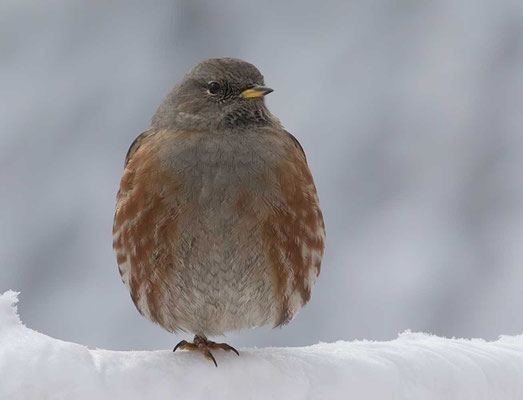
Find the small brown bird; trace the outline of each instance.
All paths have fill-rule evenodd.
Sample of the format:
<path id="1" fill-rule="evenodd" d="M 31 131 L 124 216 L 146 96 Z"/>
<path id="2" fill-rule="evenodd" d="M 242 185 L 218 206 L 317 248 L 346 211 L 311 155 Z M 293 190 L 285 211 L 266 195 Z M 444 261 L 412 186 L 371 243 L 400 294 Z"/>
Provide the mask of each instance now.
<path id="1" fill-rule="evenodd" d="M 315 186 L 301 145 L 267 109 L 263 97 L 274 90 L 264 86 L 264 78 L 255 66 L 238 58 L 207 59 L 198 65 L 165 97 L 153 118 L 150 129 L 138 136 L 128 151 L 117 200 L 113 231 L 113 243 L 122 280 L 129 290 L 135 306 L 142 315 L 171 332 L 183 331 L 195 333 L 193 344 L 182 340 L 174 349 L 199 350 L 216 364 L 210 349 L 235 350 L 227 344 L 211 342 L 207 337 L 221 335 L 226 332 L 271 324 L 275 327 L 287 324 L 311 296 L 311 289 L 319 273 L 324 249 L 325 230 Z"/>

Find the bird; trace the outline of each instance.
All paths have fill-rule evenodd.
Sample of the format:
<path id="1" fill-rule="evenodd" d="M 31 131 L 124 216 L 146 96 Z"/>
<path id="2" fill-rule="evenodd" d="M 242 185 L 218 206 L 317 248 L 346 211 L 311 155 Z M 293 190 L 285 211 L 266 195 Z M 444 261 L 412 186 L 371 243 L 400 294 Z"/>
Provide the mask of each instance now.
<path id="1" fill-rule="evenodd" d="M 263 98 L 274 90 L 266 86 L 261 72 L 252 64 L 236 58 L 211 58 L 198 64 L 165 96 L 153 117 L 150 128 L 136 138 L 127 152 L 117 198 L 113 227 L 113 245 L 121 277 L 139 313 L 171 333 L 194 333 L 193 342 L 181 340 L 174 349 L 198 351 L 217 366 L 212 350 L 219 349 L 240 353 L 230 345 L 211 341 L 209 337 L 223 335 L 228 332 L 270 325 L 277 327 L 287 324 L 310 299 L 312 288 L 320 272 L 325 243 L 325 226 L 314 181 L 303 149 L 299 142 L 268 109 Z"/>

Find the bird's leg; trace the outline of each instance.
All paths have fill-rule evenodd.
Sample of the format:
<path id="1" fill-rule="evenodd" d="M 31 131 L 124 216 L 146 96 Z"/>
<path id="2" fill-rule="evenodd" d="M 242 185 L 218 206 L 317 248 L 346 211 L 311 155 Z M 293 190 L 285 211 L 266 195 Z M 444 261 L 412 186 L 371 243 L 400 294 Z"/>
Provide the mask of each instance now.
<path id="1" fill-rule="evenodd" d="M 195 351 L 193 350 L 198 350 L 204 355 L 206 359 L 213 361 L 217 368 L 217 363 L 214 357 L 211 352 L 211 349 L 222 349 L 226 351 L 232 351 L 239 356 L 239 352 L 231 346 L 225 343 L 217 343 L 209 340 L 203 336 L 196 335 L 194 338 L 192 343 L 183 340 L 178 343 L 173 350 L 174 353 L 177 349 Z"/>

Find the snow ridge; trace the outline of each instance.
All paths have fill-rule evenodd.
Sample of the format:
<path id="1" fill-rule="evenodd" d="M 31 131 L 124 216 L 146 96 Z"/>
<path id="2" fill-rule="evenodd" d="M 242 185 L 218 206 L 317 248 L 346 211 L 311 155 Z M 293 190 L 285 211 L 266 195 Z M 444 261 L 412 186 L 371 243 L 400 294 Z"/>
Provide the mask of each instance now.
<path id="1" fill-rule="evenodd" d="M 475 399 L 523 399 L 523 336 L 501 337 L 496 341 L 449 339 L 407 331 L 394 340 L 386 342 L 361 341 L 325 343 L 299 348 L 241 349 L 241 356 L 220 352 L 216 353 L 219 369 L 198 355 L 187 352 L 173 353 L 169 351 L 125 351 L 91 350 L 84 346 L 55 339 L 29 329 L 22 324 L 16 310 L 18 292 L 6 291 L 0 298 L 0 399 L 165 399 L 368 399 Z"/>

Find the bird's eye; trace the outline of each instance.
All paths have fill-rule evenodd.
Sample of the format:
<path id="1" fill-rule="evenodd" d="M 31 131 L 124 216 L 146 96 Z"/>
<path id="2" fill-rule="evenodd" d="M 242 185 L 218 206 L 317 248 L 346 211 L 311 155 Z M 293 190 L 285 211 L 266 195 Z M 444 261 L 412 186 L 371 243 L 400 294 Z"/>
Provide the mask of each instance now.
<path id="1" fill-rule="evenodd" d="M 218 82 L 212 81 L 210 83 L 209 81 L 208 92 L 211 94 L 217 94 L 220 89 L 220 85 Z"/>

